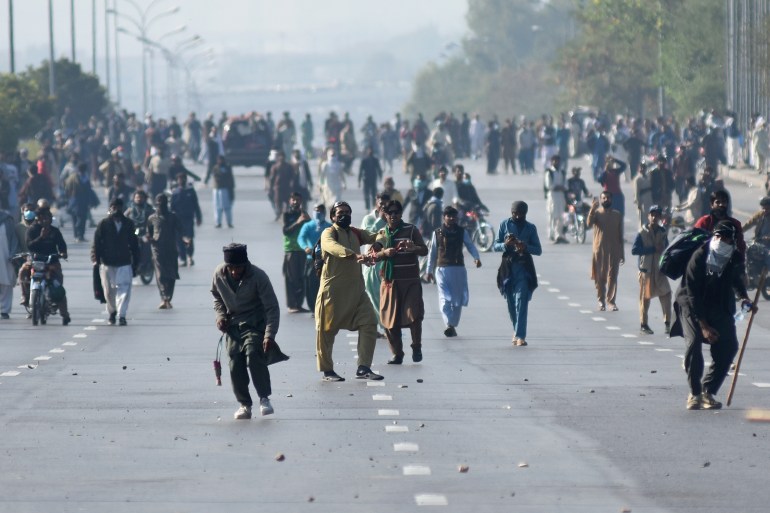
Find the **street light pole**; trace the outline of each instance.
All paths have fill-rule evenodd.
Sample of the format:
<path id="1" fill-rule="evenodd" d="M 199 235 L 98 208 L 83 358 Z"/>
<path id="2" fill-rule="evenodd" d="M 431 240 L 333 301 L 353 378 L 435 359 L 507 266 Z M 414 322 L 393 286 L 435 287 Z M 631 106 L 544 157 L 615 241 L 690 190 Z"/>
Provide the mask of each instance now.
<path id="1" fill-rule="evenodd" d="M 115 0 L 113 7 L 115 19 L 113 25 L 115 29 L 114 31 L 115 45 L 115 59 L 116 81 L 116 102 L 119 107 L 122 103 L 121 82 L 120 62 L 119 53 L 119 37 L 117 27 L 117 20 L 119 15 L 118 10 L 118 2 Z"/>
<path id="2" fill-rule="evenodd" d="M 105 75 L 105 81 L 107 92 L 108 99 L 110 95 L 110 55 L 109 32 L 109 0 L 104 0 L 104 15 L 105 37 L 105 66 L 106 70 Z"/>
<path id="3" fill-rule="evenodd" d="M 97 54 L 96 50 L 97 30 L 96 24 L 97 20 L 97 15 L 96 0 L 92 0 L 92 73 L 97 76 Z"/>
<path id="4" fill-rule="evenodd" d="M 15 74 L 15 60 L 14 37 L 14 27 L 13 4 L 13 0 L 9 0 L 8 7 L 9 5 L 9 50 L 10 70 L 11 74 Z"/>
<path id="5" fill-rule="evenodd" d="M 75 0 L 70 0 L 71 29 L 71 59 L 73 63 L 76 61 L 76 49 L 75 44 L 76 39 L 75 34 L 76 27 L 75 18 Z"/>
<path id="6" fill-rule="evenodd" d="M 55 79 L 55 69 L 54 54 L 53 13 L 52 0 L 49 0 L 48 4 L 49 10 L 49 96 L 54 97 L 56 92 Z"/>

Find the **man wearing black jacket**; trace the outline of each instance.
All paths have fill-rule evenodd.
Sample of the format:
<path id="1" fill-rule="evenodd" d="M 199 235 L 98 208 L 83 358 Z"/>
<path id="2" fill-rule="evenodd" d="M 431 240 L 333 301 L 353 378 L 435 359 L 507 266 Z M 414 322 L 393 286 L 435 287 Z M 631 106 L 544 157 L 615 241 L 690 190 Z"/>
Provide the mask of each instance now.
<path id="1" fill-rule="evenodd" d="M 676 296 L 674 308 L 674 322 L 671 329 L 671 336 L 684 336 L 686 344 L 684 363 L 690 390 L 686 405 L 688 410 L 707 409 L 719 409 L 723 405 L 714 398 L 726 376 L 738 348 L 734 315 L 736 311 L 735 296 L 742 298 L 742 306 L 756 311 L 756 307 L 749 300 L 742 278 L 742 259 L 736 248 L 736 228 L 731 222 L 722 220 L 715 226 L 711 240 L 692 254 Z M 701 344 L 709 344 L 713 362 L 704 378 L 704 361 Z"/>
<path id="2" fill-rule="evenodd" d="M 124 215 L 124 202 L 118 198 L 110 202 L 109 215 L 98 223 L 94 236 L 94 240 L 91 253 L 91 259 L 94 265 L 99 267 L 104 294 L 107 304 L 109 315 L 109 324 L 114 325 L 119 316 L 119 324 L 124 327 L 127 323 L 126 317 L 131 295 L 132 280 L 139 262 L 139 248 L 134 223 Z"/>

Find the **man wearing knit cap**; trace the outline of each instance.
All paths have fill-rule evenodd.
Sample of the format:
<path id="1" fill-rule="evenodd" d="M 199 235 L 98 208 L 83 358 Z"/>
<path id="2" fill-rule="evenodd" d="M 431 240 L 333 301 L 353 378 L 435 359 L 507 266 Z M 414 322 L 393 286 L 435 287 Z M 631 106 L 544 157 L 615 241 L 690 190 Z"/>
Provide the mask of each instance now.
<path id="1" fill-rule="evenodd" d="M 270 376 L 267 365 L 287 358 L 278 349 L 275 340 L 279 325 L 280 310 L 271 282 L 265 272 L 249 262 L 245 245 L 233 243 L 223 247 L 224 262 L 217 267 L 214 273 L 211 290 L 213 296 L 217 328 L 225 334 L 227 352 L 230 357 L 229 370 L 234 393 L 241 406 L 234 414 L 234 419 L 250 419 L 252 402 L 249 392 L 249 372 L 260 399 L 260 413 L 264 416 L 275 412 L 269 400 L 271 393 Z"/>

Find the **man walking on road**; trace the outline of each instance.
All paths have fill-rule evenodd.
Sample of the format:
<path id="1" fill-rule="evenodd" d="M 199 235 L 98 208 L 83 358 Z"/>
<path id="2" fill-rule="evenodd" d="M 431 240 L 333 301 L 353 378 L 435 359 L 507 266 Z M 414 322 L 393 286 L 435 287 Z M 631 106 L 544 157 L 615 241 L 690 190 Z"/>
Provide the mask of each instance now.
<path id="1" fill-rule="evenodd" d="M 249 373 L 259 396 L 260 412 L 263 416 L 273 414 L 274 410 L 269 400 L 272 391 L 268 366 L 271 354 L 277 352 L 282 359 L 286 359 L 277 347 L 275 340 L 279 325 L 280 315 L 279 305 L 269 278 L 265 272 L 249 262 L 245 245 L 233 243 L 223 247 L 224 261 L 214 272 L 211 289 L 214 301 L 217 328 L 226 335 L 226 349 L 230 359 L 229 366 L 232 385 L 235 396 L 241 406 L 233 415 L 236 420 L 250 419 L 252 415 L 251 408 L 253 403 L 249 390 Z"/>
<path id="2" fill-rule="evenodd" d="M 621 213 L 612 208 L 612 194 L 608 191 L 603 191 L 599 200 L 594 199 L 587 218 L 587 227 L 594 227 L 593 251 L 591 277 L 595 282 L 598 301 L 598 309 L 604 312 L 608 307 L 613 311 L 619 310 L 616 305 L 617 279 L 620 265 L 624 264 L 623 231 L 623 221 Z"/>
<path id="3" fill-rule="evenodd" d="M 427 274 L 430 281 L 435 280 L 438 290 L 439 303 L 446 328 L 443 334 L 448 337 L 453 337 L 457 336 L 456 328 L 459 324 L 462 308 L 468 305 L 469 295 L 467 272 L 464 264 L 463 251 L 463 245 L 473 257 L 477 268 L 481 267 L 480 256 L 467 231 L 457 224 L 458 211 L 454 207 L 448 206 L 443 208 L 443 225 L 434 231 L 429 246 L 429 250 Z"/>
<path id="4" fill-rule="evenodd" d="M 321 238 L 321 255 L 324 262 L 320 287 L 315 306 L 315 314 L 317 334 L 317 369 L 323 373 L 323 381 L 339 382 L 345 380 L 334 371 L 332 352 L 335 337 L 340 329 L 358 331 L 358 368 L 355 375 L 357 379 L 380 380 L 384 377 L 375 373 L 370 369 L 375 348 L 377 320 L 371 303 L 366 294 L 360 266 L 370 258 L 359 253 L 362 244 L 375 244 L 376 234 L 350 227 L 352 209 L 346 202 L 337 202 L 331 207 L 330 216 L 335 225 L 323 231 Z"/>
<path id="5" fill-rule="evenodd" d="M 376 205 L 376 201 L 375 197 L 378 189 L 378 182 L 382 179 L 383 173 L 379 160 L 374 154 L 373 148 L 367 146 L 365 157 L 361 160 L 358 181 L 359 189 L 363 185 L 363 190 L 365 206 L 367 212 L 371 208 Z"/>
<path id="6" fill-rule="evenodd" d="M 179 237 L 177 241 L 178 255 L 181 266 L 194 265 L 193 255 L 194 253 L 194 233 L 196 223 L 199 227 L 202 222 L 202 215 L 197 195 L 193 187 L 187 187 L 187 175 L 183 173 L 177 174 L 177 188 L 173 191 L 170 204 L 171 210 L 176 214 L 180 221 L 182 229 Z"/>
<path id="7" fill-rule="evenodd" d="M 561 244 L 568 243 L 567 239 L 563 236 L 563 217 L 566 207 L 565 187 L 566 183 L 566 175 L 564 170 L 560 164 L 561 160 L 558 154 L 551 157 L 551 165 L 544 171 L 544 186 L 546 191 L 547 201 L 547 211 L 549 219 L 549 239 L 556 244 Z"/>
<path id="8" fill-rule="evenodd" d="M 526 221 L 526 216 L 528 212 L 528 205 L 522 201 L 516 201 L 512 204 L 511 217 L 501 222 L 496 240 L 493 247 L 495 252 L 504 252 L 502 262 L 498 271 L 497 284 L 501 294 L 506 297 L 509 315 L 514 330 L 512 341 L 513 346 L 526 346 L 527 328 L 528 304 L 537 285 L 537 277 L 532 256 L 538 256 L 542 254 L 542 249 L 535 225 Z"/>
<path id="9" fill-rule="evenodd" d="M 379 234 L 377 238 L 378 245 L 382 248 L 377 258 L 384 260 L 383 277 L 380 289 L 380 320 L 385 329 L 385 333 L 390 345 L 393 357 L 388 363 L 398 365 L 402 364 L 404 356 L 401 328 L 406 327 L 410 329 L 412 340 L 412 360 L 419 363 L 422 359 L 421 342 L 424 311 L 418 256 L 427 256 L 428 250 L 417 227 L 402 221 L 403 206 L 398 202 L 392 199 L 385 207 L 387 225 Z"/>
<path id="10" fill-rule="evenodd" d="M 118 316 L 120 326 L 126 326 L 127 311 L 131 296 L 132 280 L 139 262 L 139 248 L 134 223 L 124 215 L 124 205 L 122 199 L 116 198 L 110 203 L 108 216 L 100 221 L 95 231 L 91 254 L 91 259 L 94 265 L 99 266 L 102 284 L 109 314 L 109 324 L 114 325 Z"/>
<path id="11" fill-rule="evenodd" d="M 146 222 L 147 230 L 147 235 L 149 239 L 158 288 L 162 301 L 158 309 L 173 309 L 171 302 L 174 293 L 175 283 L 179 278 L 178 269 L 178 252 L 176 244 L 181 228 L 181 224 L 176 215 L 169 210 L 167 194 L 161 193 L 155 199 L 155 203 L 158 209 L 150 215 Z"/>
<path id="12" fill-rule="evenodd" d="M 303 308 L 304 296 L 304 288 L 305 266 L 307 257 L 305 252 L 298 242 L 298 237 L 301 229 L 306 222 L 310 221 L 309 215 L 302 210 L 302 197 L 299 192 L 295 192 L 290 195 L 288 208 L 283 214 L 284 259 L 283 268 L 283 273 L 285 280 L 287 308 L 289 313 L 295 313 L 308 312 Z"/>
<path id="13" fill-rule="evenodd" d="M 742 260 L 736 249 L 736 228 L 730 221 L 722 220 L 715 226 L 711 240 L 692 254 L 678 290 L 674 307 L 674 322 L 671 329 L 671 337 L 680 336 L 685 338 L 686 348 L 684 363 L 690 391 L 686 404 L 687 410 L 708 409 L 719 409 L 723 404 L 714 398 L 725 379 L 738 349 L 735 321 L 736 296 L 742 298 L 741 307 L 747 307 L 756 312 L 758 308 L 750 302 L 742 278 Z M 703 344 L 709 344 L 712 362 L 704 378 L 704 360 L 702 352 Z"/>
<path id="14" fill-rule="evenodd" d="M 320 279 L 316 272 L 314 265 L 314 257 L 313 253 L 316 243 L 319 239 L 323 231 L 332 225 L 326 219 L 326 209 L 324 203 L 318 203 L 314 209 L 314 217 L 302 225 L 297 238 L 297 242 L 307 255 L 306 260 L 304 273 L 305 277 L 304 285 L 306 298 L 309 310 L 315 312 L 315 304 L 320 284 Z"/>
<path id="15" fill-rule="evenodd" d="M 655 297 L 660 298 L 664 321 L 666 335 L 670 329 L 671 305 L 671 290 L 666 276 L 660 271 L 659 263 L 662 252 L 668 245 L 666 229 L 659 225 L 663 211 L 660 206 L 655 205 L 649 208 L 648 223 L 639 231 L 633 244 L 631 253 L 639 257 L 638 265 L 640 289 L 640 332 L 650 335 L 654 334 L 648 323 L 648 314 L 651 299 Z"/>

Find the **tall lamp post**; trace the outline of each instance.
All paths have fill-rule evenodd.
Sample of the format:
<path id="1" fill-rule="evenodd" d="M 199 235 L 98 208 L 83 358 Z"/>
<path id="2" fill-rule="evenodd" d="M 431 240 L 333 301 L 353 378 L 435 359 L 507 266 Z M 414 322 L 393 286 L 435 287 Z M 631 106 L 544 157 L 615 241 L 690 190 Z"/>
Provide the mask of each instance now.
<path id="1" fill-rule="evenodd" d="M 49 96 L 54 97 L 56 92 L 55 77 L 54 47 L 53 20 L 53 13 L 52 0 L 48 0 L 49 20 Z"/>
<path id="2" fill-rule="evenodd" d="M 9 0 L 8 4 L 9 14 L 9 50 L 10 70 L 11 74 L 15 74 L 15 60 L 14 37 L 14 25 L 13 4 L 13 0 Z"/>
<path id="3" fill-rule="evenodd" d="M 147 65 L 146 56 L 148 49 L 148 43 L 153 43 L 148 39 L 147 34 L 151 26 L 158 20 L 162 18 L 179 12 L 180 8 L 179 5 L 168 10 L 150 16 L 153 7 L 163 0 L 153 0 L 144 10 L 133 0 L 122 0 L 129 4 L 137 11 L 138 19 L 134 18 L 114 9 L 110 9 L 110 13 L 130 23 L 136 27 L 139 33 L 138 38 L 142 44 L 142 104 L 144 113 L 148 113 L 148 98 Z M 121 33 L 125 33 L 132 35 L 129 31 L 119 27 L 117 31 Z"/>

